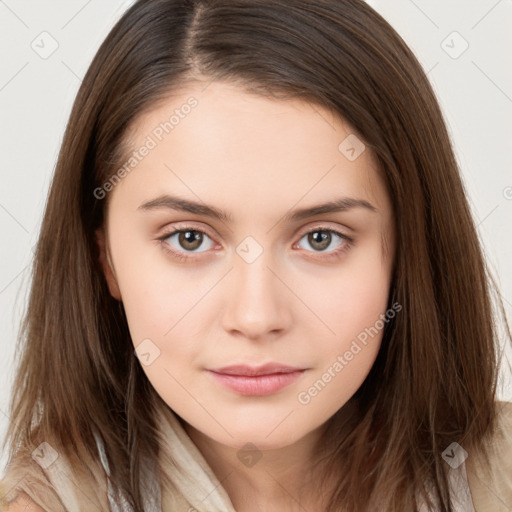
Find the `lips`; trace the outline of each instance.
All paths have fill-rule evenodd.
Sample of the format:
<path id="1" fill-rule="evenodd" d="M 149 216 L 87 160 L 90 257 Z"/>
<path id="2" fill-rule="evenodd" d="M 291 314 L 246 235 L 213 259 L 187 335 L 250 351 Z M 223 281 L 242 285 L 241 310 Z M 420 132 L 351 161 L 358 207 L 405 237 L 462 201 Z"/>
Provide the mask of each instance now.
<path id="1" fill-rule="evenodd" d="M 291 373 L 304 370 L 304 368 L 288 366 L 278 363 L 268 363 L 260 366 L 242 365 L 233 365 L 211 370 L 216 373 L 227 375 L 246 376 L 256 376 Z"/>
<path id="2" fill-rule="evenodd" d="M 273 362 L 257 366 L 245 364 L 239 365 L 232 365 L 210 370 L 208 371 L 215 381 L 231 391 L 244 396 L 262 396 L 274 394 L 297 381 L 307 368 L 294 367 Z"/>

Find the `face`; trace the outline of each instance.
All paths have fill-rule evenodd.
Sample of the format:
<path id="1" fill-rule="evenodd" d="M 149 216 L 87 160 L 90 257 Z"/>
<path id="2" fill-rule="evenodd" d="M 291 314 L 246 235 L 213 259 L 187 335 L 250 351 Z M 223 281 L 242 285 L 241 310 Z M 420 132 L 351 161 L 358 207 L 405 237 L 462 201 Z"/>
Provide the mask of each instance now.
<path id="1" fill-rule="evenodd" d="M 204 90 L 205 84 L 191 85 L 143 115 L 132 128 L 129 140 L 139 160 L 110 191 L 105 234 L 98 232 L 105 273 L 112 295 L 124 304 L 133 344 L 148 379 L 169 407 L 195 429 L 218 442 L 239 449 L 249 441 L 262 450 L 288 446 L 320 428 L 357 391 L 375 362 L 387 317 L 387 302 L 394 250 L 391 205 L 373 153 L 358 140 L 350 126 L 327 109 L 299 100 L 275 100 L 249 94 L 231 84 L 213 82 Z M 309 209 L 332 202 L 331 208 Z M 267 375 L 247 376 L 253 370 Z M 243 368 L 222 369 L 237 364 Z"/>

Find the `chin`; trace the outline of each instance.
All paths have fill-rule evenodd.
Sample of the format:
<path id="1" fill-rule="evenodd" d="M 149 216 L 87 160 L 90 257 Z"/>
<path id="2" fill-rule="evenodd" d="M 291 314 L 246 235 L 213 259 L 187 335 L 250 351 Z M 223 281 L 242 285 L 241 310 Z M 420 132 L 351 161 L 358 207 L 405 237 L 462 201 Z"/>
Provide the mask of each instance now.
<path id="1" fill-rule="evenodd" d="M 246 448 L 246 444 L 250 443 L 255 446 L 260 450 L 269 450 L 280 449 L 293 444 L 309 433 L 309 431 L 298 430 L 295 426 L 291 425 L 288 429 L 282 428 L 282 425 L 276 428 L 280 420 L 273 423 L 272 427 L 262 426 L 255 427 L 255 426 L 234 430 L 229 430 L 232 437 L 224 432 L 221 438 L 217 438 L 217 441 L 238 450 Z"/>
<path id="2" fill-rule="evenodd" d="M 265 451 L 282 449 L 295 443 L 299 439 L 285 438 L 277 438 L 273 440 L 266 438 L 266 435 L 252 435 L 249 431 L 245 434 L 242 434 L 233 438 L 228 437 L 227 439 L 223 439 L 221 442 L 227 446 L 238 451 Z"/>

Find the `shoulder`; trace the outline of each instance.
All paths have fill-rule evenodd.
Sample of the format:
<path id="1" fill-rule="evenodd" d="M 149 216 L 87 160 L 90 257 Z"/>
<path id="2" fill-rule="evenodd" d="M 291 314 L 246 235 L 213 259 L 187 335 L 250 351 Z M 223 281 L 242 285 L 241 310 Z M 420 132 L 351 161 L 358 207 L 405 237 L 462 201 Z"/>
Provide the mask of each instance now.
<path id="1" fill-rule="evenodd" d="M 18 495 L 18 497 L 4 512 L 47 512 L 29 497 L 26 493 L 23 492 Z"/>
<path id="2" fill-rule="evenodd" d="M 466 462 L 467 476 L 472 498 L 476 511 L 493 511 L 509 510 L 504 504 L 512 504 L 512 402 L 497 402 L 498 421 L 497 429 L 491 438 L 487 441 L 489 457 L 489 469 L 479 457 L 472 457 L 470 453 Z"/>
<path id="3" fill-rule="evenodd" d="M 74 453 L 68 454 L 61 445 L 53 440 L 47 442 L 58 454 L 50 464 L 41 464 L 37 459 L 39 451 L 33 456 L 34 450 L 32 445 L 40 446 L 35 439 L 30 446 L 21 446 L 5 468 L 5 475 L 0 478 L 0 512 L 65 512 L 69 510 L 84 510 L 90 506 L 89 510 L 108 510 L 107 476 L 99 461 L 95 460 L 94 454 L 86 454 L 86 458 L 78 458 Z M 88 504 L 82 503 L 85 499 Z M 83 504 L 84 508 L 79 506 Z"/>

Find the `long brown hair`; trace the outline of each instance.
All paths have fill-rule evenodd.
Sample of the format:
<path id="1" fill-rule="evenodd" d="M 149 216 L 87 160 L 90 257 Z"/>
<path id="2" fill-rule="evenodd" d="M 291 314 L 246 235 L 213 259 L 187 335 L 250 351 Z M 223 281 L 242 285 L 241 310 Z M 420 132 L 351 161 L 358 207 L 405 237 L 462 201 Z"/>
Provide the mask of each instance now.
<path id="1" fill-rule="evenodd" d="M 94 231 L 103 225 L 108 198 L 101 200 L 93 191 L 107 182 L 127 157 L 127 129 L 148 109 L 192 79 L 230 81 L 251 93 L 281 98 L 301 98 L 336 111 L 356 129 L 359 136 L 378 158 L 393 203 L 397 244 L 389 302 L 402 304 L 403 312 L 385 327 L 380 353 L 368 377 L 354 397 L 358 404 L 349 435 L 331 435 L 332 470 L 338 482 L 328 510 L 415 510 L 417 493 L 424 495 L 427 484 L 432 486 L 443 511 L 452 511 L 443 450 L 455 440 L 467 449 L 478 449 L 495 429 L 498 362 L 497 324 L 491 292 L 496 288 L 486 264 L 442 114 L 428 80 L 416 58 L 393 28 L 363 0 L 189 0 L 139 0 L 124 14 L 99 49 L 80 87 L 66 130 L 49 195 L 35 257 L 29 302 L 20 333 L 20 354 L 11 405 L 11 419 L 5 442 L 10 444 L 10 460 L 14 460 L 20 447 L 36 447 L 40 439 L 54 440 L 77 465 L 97 452 L 91 429 L 96 428 L 104 440 L 113 483 L 125 492 L 136 511 L 143 509 L 138 477 L 144 453 L 155 460 L 159 448 L 154 412 L 162 402 L 142 370 L 133 349 L 122 304 L 111 297 L 99 261 Z"/>

